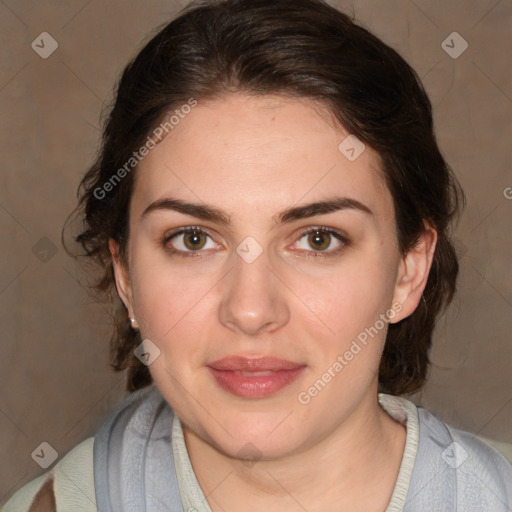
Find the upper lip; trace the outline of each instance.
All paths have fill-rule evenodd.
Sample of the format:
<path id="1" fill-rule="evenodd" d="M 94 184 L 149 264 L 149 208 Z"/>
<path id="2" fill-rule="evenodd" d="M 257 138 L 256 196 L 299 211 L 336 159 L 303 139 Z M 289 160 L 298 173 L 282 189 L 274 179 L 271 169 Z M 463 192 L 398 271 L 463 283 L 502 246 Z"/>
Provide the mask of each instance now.
<path id="1" fill-rule="evenodd" d="M 250 358 L 243 356 L 229 356 L 210 363 L 207 366 L 217 370 L 232 371 L 269 371 L 290 370 L 300 368 L 306 365 L 274 357 L 254 357 Z"/>

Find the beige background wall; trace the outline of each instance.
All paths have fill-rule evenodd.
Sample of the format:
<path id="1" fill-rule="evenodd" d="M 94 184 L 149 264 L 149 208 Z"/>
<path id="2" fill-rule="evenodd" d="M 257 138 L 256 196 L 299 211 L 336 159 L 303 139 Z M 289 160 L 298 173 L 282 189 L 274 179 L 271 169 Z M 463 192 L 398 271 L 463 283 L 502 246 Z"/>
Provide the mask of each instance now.
<path id="1" fill-rule="evenodd" d="M 124 377 L 107 369 L 109 319 L 104 307 L 96 305 L 78 283 L 78 270 L 59 244 L 62 224 L 74 205 L 76 187 L 83 172 L 91 162 L 97 146 L 101 107 L 111 99 L 112 85 L 129 58 L 133 55 L 149 31 L 172 16 L 185 2 L 150 0 L 143 2 L 84 0 L 58 1 L 0 0 L 0 151 L 0 233 L 1 245 L 0 294 L 1 354 L 0 363 L 0 503 L 16 489 L 45 471 L 32 460 L 31 453 L 45 440 L 62 456 L 84 438 L 91 436 L 107 411 L 124 395 Z M 423 1 L 391 0 L 338 1 L 332 4 L 355 14 L 356 18 L 402 54 L 421 76 L 433 103 L 440 147 L 467 192 L 468 206 L 456 233 L 463 265 L 459 296 L 437 330 L 430 381 L 423 393 L 413 397 L 452 424 L 501 441 L 512 442 L 512 351 L 511 347 L 512 287 L 511 256 L 512 180 L 512 80 L 510 61 L 512 46 L 512 2 L 508 0 Z M 47 32 L 58 42 L 58 49 L 44 60 L 30 46 L 40 33 Z M 455 60 L 440 45 L 455 30 L 470 46 Z"/>

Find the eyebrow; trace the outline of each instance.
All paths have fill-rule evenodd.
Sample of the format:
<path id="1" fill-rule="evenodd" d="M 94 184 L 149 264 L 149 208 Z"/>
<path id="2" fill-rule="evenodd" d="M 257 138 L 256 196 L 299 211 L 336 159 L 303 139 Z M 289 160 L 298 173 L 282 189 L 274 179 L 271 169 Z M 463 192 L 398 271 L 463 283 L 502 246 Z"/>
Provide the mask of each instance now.
<path id="1" fill-rule="evenodd" d="M 298 206 L 288 208 L 279 212 L 272 217 L 274 225 L 289 223 L 294 221 L 332 212 L 346 210 L 357 210 L 370 215 L 374 215 L 368 206 L 355 199 L 343 197 L 334 197 L 328 199 Z M 226 226 L 230 226 L 231 222 L 231 218 L 229 214 L 211 205 L 197 203 L 193 203 L 178 199 L 167 197 L 155 201 L 146 208 L 141 215 L 142 218 L 155 211 L 169 210 L 206 220 Z"/>

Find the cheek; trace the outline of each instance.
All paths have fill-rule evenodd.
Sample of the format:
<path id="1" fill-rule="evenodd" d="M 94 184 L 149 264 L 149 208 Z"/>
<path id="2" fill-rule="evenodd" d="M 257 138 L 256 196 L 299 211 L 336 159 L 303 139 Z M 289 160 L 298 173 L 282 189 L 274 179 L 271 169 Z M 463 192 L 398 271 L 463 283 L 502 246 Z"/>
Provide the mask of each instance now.
<path id="1" fill-rule="evenodd" d="M 161 355 L 148 367 L 159 389 L 167 389 L 172 396 L 177 397 L 183 395 L 182 382 L 192 382 L 195 368 L 201 365 L 204 357 L 203 335 L 206 318 L 211 318 L 211 313 L 205 310 L 207 303 L 205 295 L 212 286 L 205 282 L 206 278 L 202 279 L 194 279 L 178 275 L 168 269 L 159 271 L 157 267 L 140 267 L 138 272 L 134 272 L 134 282 L 136 282 L 135 305 L 142 335 L 144 339 L 148 338 L 159 348 Z M 176 405 L 187 400 L 183 397 L 171 403 Z"/>
<path id="2" fill-rule="evenodd" d="M 141 319 L 141 331 L 143 326 L 148 337 L 163 341 L 174 336 L 178 332 L 186 335 L 187 331 L 193 332 L 196 327 L 196 320 L 204 317 L 204 309 L 205 303 L 201 300 L 210 288 L 205 282 L 199 279 L 185 279 L 181 277 L 169 275 L 155 276 L 140 276 L 135 297 L 137 311 Z"/>
<path id="3" fill-rule="evenodd" d="M 315 315 L 304 313 L 302 323 L 310 344 L 308 348 L 309 359 L 313 364 L 311 377 L 306 384 L 314 387 L 318 379 L 324 382 L 333 382 L 315 400 L 316 406 L 321 409 L 328 403 L 346 403 L 351 393 L 363 392 L 377 376 L 379 363 L 387 332 L 393 290 L 392 281 L 377 264 L 373 271 L 367 266 L 367 262 L 361 261 L 340 272 L 309 296 L 308 300 Z M 337 376 L 332 378 L 333 373 Z"/>
<path id="4" fill-rule="evenodd" d="M 141 244 L 141 249 L 133 253 L 132 277 L 133 283 L 134 306 L 141 328 L 141 333 L 146 337 L 161 341 L 173 336 L 175 332 L 185 329 L 193 329 L 192 320 L 200 315 L 204 305 L 201 300 L 214 285 L 212 275 L 199 275 L 183 271 L 183 266 L 175 264 L 171 265 L 165 254 L 156 251 L 151 252 Z"/>
<path id="5" fill-rule="evenodd" d="M 294 288 L 303 299 L 304 304 L 321 319 L 340 337 L 345 340 L 365 328 L 371 325 L 384 313 L 389 309 L 394 289 L 394 274 L 396 270 L 393 264 L 384 261 L 380 255 L 374 253 L 364 254 L 358 253 L 331 270 L 327 275 L 319 276 L 314 280 L 306 280 L 296 279 Z"/>
<path id="6" fill-rule="evenodd" d="M 381 317 L 389 311 L 393 293 L 393 266 L 384 268 L 381 259 L 371 255 L 360 255 L 338 272 L 333 274 L 333 280 L 324 282 L 324 287 L 318 287 L 315 296 L 310 297 L 310 302 L 317 305 L 316 314 L 324 321 L 313 326 L 305 320 L 304 325 L 308 332 L 308 337 L 313 343 L 309 353 L 311 361 L 315 362 L 310 384 L 313 385 L 316 379 L 330 379 L 329 370 L 336 375 L 329 386 L 330 392 L 322 393 L 322 397 L 317 401 L 317 405 L 331 401 L 348 399 L 347 394 L 362 390 L 376 378 L 387 331 L 388 321 L 383 321 Z"/>

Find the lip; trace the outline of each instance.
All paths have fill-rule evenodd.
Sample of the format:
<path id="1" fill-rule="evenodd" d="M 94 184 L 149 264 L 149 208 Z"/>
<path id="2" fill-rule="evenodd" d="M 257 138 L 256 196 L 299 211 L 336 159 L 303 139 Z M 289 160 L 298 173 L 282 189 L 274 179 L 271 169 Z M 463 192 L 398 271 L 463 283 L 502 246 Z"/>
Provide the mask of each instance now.
<path id="1" fill-rule="evenodd" d="M 247 398 L 262 398 L 273 394 L 290 384 L 305 370 L 306 365 L 273 357 L 261 357 L 249 358 L 242 356 L 230 356 L 208 364 L 207 368 L 219 386 L 225 390 L 235 395 Z"/>
<path id="2" fill-rule="evenodd" d="M 291 370 L 306 366 L 303 364 L 294 362 L 274 357 L 263 356 L 261 357 L 251 357 L 240 356 L 229 356 L 210 363 L 207 366 L 216 370 L 235 371 L 245 371 L 249 372 Z"/>

